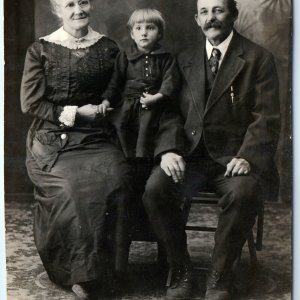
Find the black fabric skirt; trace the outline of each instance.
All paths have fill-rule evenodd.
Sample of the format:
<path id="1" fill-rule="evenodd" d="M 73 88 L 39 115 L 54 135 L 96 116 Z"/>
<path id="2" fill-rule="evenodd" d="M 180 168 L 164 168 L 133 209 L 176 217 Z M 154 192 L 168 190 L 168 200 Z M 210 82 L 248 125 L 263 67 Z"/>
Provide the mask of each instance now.
<path id="1" fill-rule="evenodd" d="M 126 267 L 128 251 L 128 238 L 127 227 L 128 221 L 127 202 L 130 197 L 130 172 L 122 152 L 109 142 L 101 142 L 97 148 L 91 149 L 78 149 L 61 154 L 50 172 L 41 171 L 32 157 L 28 155 L 26 163 L 28 172 L 35 188 L 35 196 L 34 231 L 36 247 L 50 279 L 54 282 L 61 285 L 70 285 L 80 282 L 85 282 L 101 278 L 107 268 L 121 271 Z"/>

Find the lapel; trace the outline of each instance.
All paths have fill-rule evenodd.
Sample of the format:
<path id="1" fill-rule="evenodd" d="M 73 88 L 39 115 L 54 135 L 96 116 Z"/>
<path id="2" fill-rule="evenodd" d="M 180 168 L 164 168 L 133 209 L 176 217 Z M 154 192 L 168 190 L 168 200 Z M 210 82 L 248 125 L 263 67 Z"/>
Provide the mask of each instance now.
<path id="1" fill-rule="evenodd" d="M 205 113 L 217 102 L 225 91 L 230 88 L 230 87 L 237 76 L 243 68 L 245 64 L 245 60 L 240 57 L 243 52 L 242 42 L 239 34 L 234 30 L 234 35 L 225 55 L 224 59 L 222 63 L 215 79 L 213 87 L 209 97 L 207 101 L 207 104 L 205 109 Z"/>
<path id="2" fill-rule="evenodd" d="M 194 51 L 191 55 L 191 59 L 186 62 L 187 63 L 183 65 L 182 69 L 188 85 L 191 93 L 193 102 L 197 112 L 202 120 L 205 108 L 204 103 L 205 96 L 205 60 L 204 62 L 205 56 L 205 42 L 202 41 L 199 45 Z"/>

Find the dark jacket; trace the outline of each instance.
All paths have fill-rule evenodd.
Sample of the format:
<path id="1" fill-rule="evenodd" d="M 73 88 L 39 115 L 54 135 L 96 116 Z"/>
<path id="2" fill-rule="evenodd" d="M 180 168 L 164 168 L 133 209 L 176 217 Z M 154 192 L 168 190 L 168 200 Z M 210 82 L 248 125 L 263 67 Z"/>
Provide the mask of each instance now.
<path id="1" fill-rule="evenodd" d="M 179 97 L 181 110 L 184 120 L 184 127 L 187 143 L 186 152 L 191 154 L 202 138 L 209 154 L 214 160 L 225 166 L 234 157 L 240 157 L 246 159 L 251 165 L 253 173 L 260 178 L 275 178 L 277 173 L 273 159 L 277 146 L 280 129 L 279 99 L 277 74 L 273 56 L 263 48 L 234 32 L 233 37 L 216 77 L 209 97 L 205 106 L 205 73 L 205 41 L 194 49 L 184 52 L 179 56 L 178 61 L 183 81 L 182 88 Z M 234 95 L 232 100 L 231 93 L 231 88 Z"/>

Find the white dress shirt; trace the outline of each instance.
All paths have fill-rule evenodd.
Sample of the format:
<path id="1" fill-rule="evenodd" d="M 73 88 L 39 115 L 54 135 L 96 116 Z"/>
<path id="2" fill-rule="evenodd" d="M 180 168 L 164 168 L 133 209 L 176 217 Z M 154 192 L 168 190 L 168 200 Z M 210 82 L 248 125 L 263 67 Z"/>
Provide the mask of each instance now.
<path id="1" fill-rule="evenodd" d="M 220 66 L 227 51 L 229 45 L 232 39 L 233 35 L 233 31 L 231 31 L 231 32 L 227 38 L 221 43 L 217 46 L 212 46 L 208 39 L 206 39 L 206 49 L 208 60 L 211 56 L 212 50 L 215 48 L 219 49 L 221 53 L 221 56 L 219 62 L 219 66 Z"/>

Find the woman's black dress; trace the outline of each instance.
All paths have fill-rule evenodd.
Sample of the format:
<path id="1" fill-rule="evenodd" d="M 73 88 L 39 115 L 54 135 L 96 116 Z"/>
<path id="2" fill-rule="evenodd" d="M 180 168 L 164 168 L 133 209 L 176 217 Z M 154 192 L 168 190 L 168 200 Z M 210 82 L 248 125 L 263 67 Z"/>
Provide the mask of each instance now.
<path id="1" fill-rule="evenodd" d="M 115 58 L 118 52 L 116 44 L 106 37 L 102 38 L 88 48 L 72 49 L 43 40 L 34 43 L 28 50 L 26 58 L 21 91 L 22 110 L 35 118 L 28 134 L 26 164 L 29 175 L 34 185 L 34 193 L 36 202 L 34 228 L 36 246 L 45 268 L 51 280 L 58 284 L 66 285 L 98 279 L 106 268 L 121 270 L 126 266 L 127 236 L 127 200 L 129 196 L 129 172 L 122 153 L 115 144 L 115 131 L 104 119 L 99 118 L 91 123 L 78 119 L 73 127 L 69 128 L 61 125 L 58 119 L 64 106 L 81 106 L 87 104 L 99 104 L 101 95 L 110 79 Z"/>

